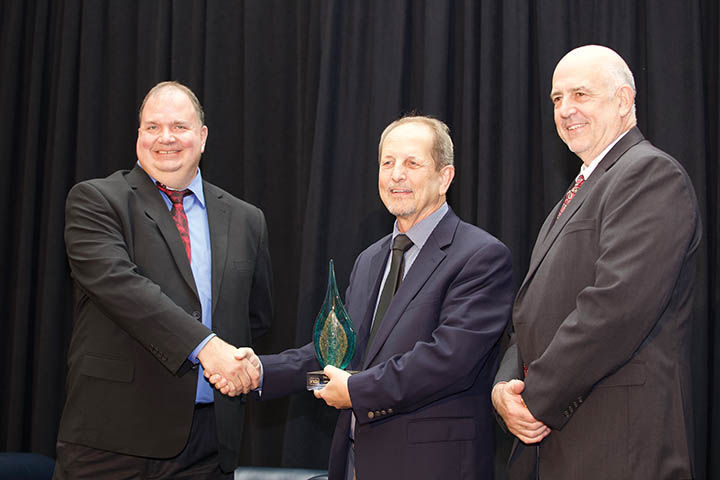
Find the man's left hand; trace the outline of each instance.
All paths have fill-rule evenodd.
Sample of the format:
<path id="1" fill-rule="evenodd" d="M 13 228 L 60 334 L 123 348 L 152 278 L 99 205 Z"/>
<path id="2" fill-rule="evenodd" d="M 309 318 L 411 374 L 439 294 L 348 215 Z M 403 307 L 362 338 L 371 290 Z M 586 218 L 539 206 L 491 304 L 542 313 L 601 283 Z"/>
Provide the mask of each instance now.
<path id="1" fill-rule="evenodd" d="M 340 409 L 352 408 L 352 404 L 349 393 L 348 384 L 349 373 L 334 366 L 329 365 L 324 368 L 324 374 L 331 380 L 322 390 L 314 390 L 315 397 L 323 399 L 328 405 Z"/>

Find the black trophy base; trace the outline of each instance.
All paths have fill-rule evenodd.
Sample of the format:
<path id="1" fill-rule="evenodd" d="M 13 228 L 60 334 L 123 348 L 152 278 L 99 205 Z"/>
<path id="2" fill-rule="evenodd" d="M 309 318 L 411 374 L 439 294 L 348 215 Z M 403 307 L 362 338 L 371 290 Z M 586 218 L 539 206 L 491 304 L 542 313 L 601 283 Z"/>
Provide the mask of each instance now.
<path id="1" fill-rule="evenodd" d="M 326 386 L 330 381 L 329 377 L 327 377 L 321 369 L 317 371 L 307 372 L 306 376 L 307 382 L 306 387 L 308 391 L 316 390 L 320 390 Z M 356 371 L 347 371 L 347 373 L 351 374 L 359 373 Z"/>

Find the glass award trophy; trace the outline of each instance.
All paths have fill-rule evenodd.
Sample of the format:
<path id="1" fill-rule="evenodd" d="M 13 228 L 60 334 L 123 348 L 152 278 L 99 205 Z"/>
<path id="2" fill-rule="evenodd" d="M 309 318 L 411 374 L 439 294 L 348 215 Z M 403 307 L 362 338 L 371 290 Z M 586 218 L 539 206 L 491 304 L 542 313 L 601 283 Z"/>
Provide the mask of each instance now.
<path id="1" fill-rule="evenodd" d="M 354 354 L 356 342 L 356 335 L 350 318 L 339 296 L 335 276 L 333 259 L 329 261 L 329 270 L 328 285 L 325 299 L 315 322 L 313 332 L 313 341 L 316 357 L 323 368 L 329 364 L 344 370 L 349 364 Z M 314 390 L 322 389 L 330 380 L 321 370 L 307 373 L 307 390 Z"/>

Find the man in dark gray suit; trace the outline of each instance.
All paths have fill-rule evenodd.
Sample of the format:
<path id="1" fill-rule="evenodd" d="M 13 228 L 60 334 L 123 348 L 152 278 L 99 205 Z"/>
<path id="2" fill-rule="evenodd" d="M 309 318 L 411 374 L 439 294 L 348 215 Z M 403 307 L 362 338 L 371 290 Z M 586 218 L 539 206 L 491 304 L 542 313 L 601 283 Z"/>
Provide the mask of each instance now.
<path id="1" fill-rule="evenodd" d="M 695 275 L 695 254 L 702 234 L 697 203 L 689 177 L 676 160 L 647 141 L 636 126 L 634 78 L 621 56 L 602 46 L 584 46 L 567 53 L 555 68 L 551 96 L 558 135 L 583 162 L 581 171 L 565 197 L 553 209 L 539 232 L 527 275 L 518 292 L 513 309 L 514 336 L 501 364 L 492 393 L 493 404 L 507 427 L 517 438 L 510 459 L 510 478 L 573 479 L 680 479 L 693 477 L 690 372 L 690 333 Z"/>
<path id="2" fill-rule="evenodd" d="M 68 357 L 67 399 L 59 428 L 55 476 L 59 479 L 180 478 L 229 478 L 239 459 L 245 401 L 230 390 L 233 398 L 215 393 L 201 373 L 219 373 L 230 379 L 244 393 L 258 380 L 257 359 L 249 348 L 237 350 L 233 345 L 248 345 L 269 326 L 271 311 L 271 273 L 265 220 L 262 211 L 203 180 L 198 166 L 208 137 L 201 106 L 192 91 L 177 82 L 162 82 L 149 91 L 141 107 L 136 149 L 138 161 L 131 170 L 118 171 L 106 178 L 84 181 L 73 187 L 67 198 L 65 239 L 75 290 L 74 326 Z"/>

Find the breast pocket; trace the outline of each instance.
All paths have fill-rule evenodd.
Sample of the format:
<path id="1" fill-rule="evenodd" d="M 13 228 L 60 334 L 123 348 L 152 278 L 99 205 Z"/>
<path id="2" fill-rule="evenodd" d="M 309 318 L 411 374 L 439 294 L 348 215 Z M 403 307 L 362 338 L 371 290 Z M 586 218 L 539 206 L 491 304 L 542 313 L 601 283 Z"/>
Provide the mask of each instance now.
<path id="1" fill-rule="evenodd" d="M 578 232 L 586 230 L 597 230 L 597 223 L 596 219 L 581 219 L 568 222 L 562 230 L 561 236 L 569 235 Z"/>

